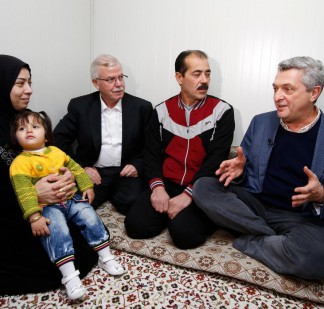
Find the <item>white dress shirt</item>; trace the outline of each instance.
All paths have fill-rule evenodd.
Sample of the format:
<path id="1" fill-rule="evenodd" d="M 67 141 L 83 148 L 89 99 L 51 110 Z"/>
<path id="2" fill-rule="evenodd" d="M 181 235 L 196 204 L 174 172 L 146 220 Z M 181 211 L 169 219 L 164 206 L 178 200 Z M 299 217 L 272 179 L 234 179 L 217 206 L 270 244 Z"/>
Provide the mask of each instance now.
<path id="1" fill-rule="evenodd" d="M 97 161 L 94 165 L 96 167 L 110 167 L 114 166 L 118 167 L 121 166 L 122 137 L 122 109 L 121 100 L 112 108 L 107 107 L 100 97 L 101 103 L 101 125 L 102 143 L 99 157 Z"/>

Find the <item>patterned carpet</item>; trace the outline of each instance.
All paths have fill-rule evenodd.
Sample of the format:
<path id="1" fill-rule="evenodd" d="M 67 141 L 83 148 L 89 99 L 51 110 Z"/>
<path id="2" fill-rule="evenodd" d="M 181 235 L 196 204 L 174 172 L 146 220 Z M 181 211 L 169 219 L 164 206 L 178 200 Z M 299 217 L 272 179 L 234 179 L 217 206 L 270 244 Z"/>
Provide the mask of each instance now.
<path id="1" fill-rule="evenodd" d="M 206 271 L 245 281 L 245 282 L 281 293 L 315 302 L 324 303 L 324 282 L 314 281 L 308 281 L 286 276 L 280 275 L 274 272 L 261 263 L 243 254 L 232 247 L 233 236 L 222 230 L 218 230 L 207 240 L 205 244 L 195 249 L 183 250 L 176 248 L 171 241 L 169 234 L 166 230 L 158 236 L 151 239 L 141 240 L 137 240 L 131 239 L 126 235 L 124 227 L 124 216 L 119 214 L 111 205 L 107 204 L 100 208 L 98 212 L 108 228 L 112 237 L 112 246 L 117 249 L 156 259 L 167 263 L 200 271 Z"/>
<path id="2" fill-rule="evenodd" d="M 63 289 L 55 290 L 47 293 L 33 294 L 0 298 L 0 308 L 16 308 L 26 309 L 37 308 L 41 309 L 62 308 L 93 308 L 97 309 L 114 308 L 202 308 L 245 308 L 324 308 L 324 306 L 277 293 L 221 275 L 188 269 L 165 263 L 145 257 L 141 257 L 123 251 L 113 250 L 121 262 L 127 265 L 128 273 L 120 277 L 111 277 L 96 266 L 83 281 L 87 289 L 87 296 L 83 302 L 72 302 L 67 300 Z"/>
<path id="3" fill-rule="evenodd" d="M 8 297 L 0 297 L 0 308 L 26 309 L 39 308 L 43 309 L 60 308 L 92 308 L 96 309 L 115 308 L 212 308 L 320 308 L 324 308 L 324 282 L 314 282 L 278 275 L 260 263 L 235 250 L 231 245 L 233 237 L 224 231 L 218 231 L 201 247 L 189 250 L 181 250 L 174 247 L 166 230 L 156 238 L 145 240 L 134 240 L 126 237 L 123 223 L 124 217 L 116 211 L 111 205 L 107 203 L 97 211 L 108 228 L 111 234 L 113 251 L 118 258 L 128 269 L 128 273 L 120 277 L 113 277 L 96 267 L 84 278 L 83 282 L 87 289 L 87 296 L 83 302 L 71 302 L 67 300 L 64 289 L 59 289 L 45 293 L 21 295 Z"/>

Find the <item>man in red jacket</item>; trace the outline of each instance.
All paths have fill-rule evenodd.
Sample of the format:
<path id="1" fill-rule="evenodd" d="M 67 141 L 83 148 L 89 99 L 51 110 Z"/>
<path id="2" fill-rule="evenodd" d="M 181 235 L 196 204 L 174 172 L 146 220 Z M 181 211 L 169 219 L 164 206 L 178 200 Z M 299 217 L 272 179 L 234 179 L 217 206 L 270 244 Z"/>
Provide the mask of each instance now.
<path id="1" fill-rule="evenodd" d="M 192 187 L 195 181 L 201 177 L 208 176 L 213 176 L 220 163 L 228 157 L 233 137 L 234 127 L 234 112 L 232 106 L 220 99 L 207 94 L 211 72 L 207 56 L 204 52 L 197 50 L 188 50 L 180 53 L 175 62 L 175 77 L 182 90 L 179 94 L 157 105 L 150 120 L 145 139 L 144 166 L 145 175 L 149 181 L 150 189 L 144 192 L 134 204 L 127 215 L 125 225 L 128 235 L 133 238 L 149 238 L 158 235 L 167 226 L 175 246 L 183 249 L 196 247 L 202 244 L 214 229 L 214 225 L 199 209 L 192 200 Z"/>

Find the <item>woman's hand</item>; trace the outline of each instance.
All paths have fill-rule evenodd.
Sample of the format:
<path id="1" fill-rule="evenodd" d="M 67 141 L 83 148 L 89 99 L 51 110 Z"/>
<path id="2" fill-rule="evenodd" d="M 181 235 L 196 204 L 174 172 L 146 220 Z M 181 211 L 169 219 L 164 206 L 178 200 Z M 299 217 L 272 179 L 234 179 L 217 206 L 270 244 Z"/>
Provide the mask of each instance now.
<path id="1" fill-rule="evenodd" d="M 75 185 L 74 181 L 74 177 L 70 170 L 65 167 L 60 168 L 60 174 L 54 174 L 44 177 L 37 182 L 35 186 L 37 193 L 39 203 L 48 204 L 52 204 L 60 202 L 65 200 L 74 193 L 74 189 Z"/>

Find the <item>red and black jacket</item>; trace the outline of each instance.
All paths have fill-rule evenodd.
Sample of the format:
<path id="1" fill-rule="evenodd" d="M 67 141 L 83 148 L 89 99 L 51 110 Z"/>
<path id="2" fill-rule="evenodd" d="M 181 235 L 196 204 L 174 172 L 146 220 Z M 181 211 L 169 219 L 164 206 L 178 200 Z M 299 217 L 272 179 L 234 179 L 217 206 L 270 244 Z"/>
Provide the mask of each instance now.
<path id="1" fill-rule="evenodd" d="M 157 105 L 155 108 L 146 133 L 146 145 L 144 157 L 144 166 L 145 174 L 149 181 L 150 186 L 152 190 L 157 186 L 164 186 L 163 180 L 166 179 L 179 185 L 187 187 L 183 191 L 191 197 L 192 187 L 195 181 L 200 178 L 206 176 L 213 176 L 222 161 L 227 159 L 229 154 L 235 127 L 233 106 L 218 98 L 208 95 L 200 102 L 196 104 L 190 112 L 190 116 L 187 123 L 185 106 L 184 107 L 179 94 Z"/>

